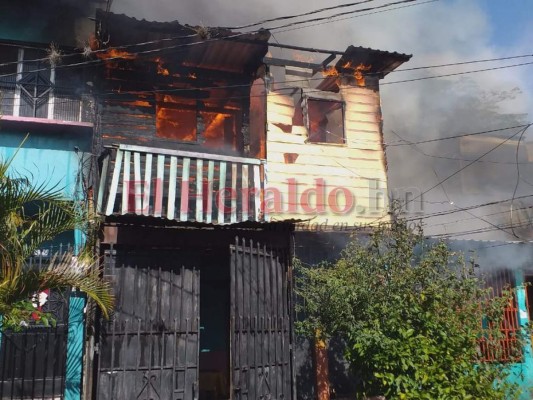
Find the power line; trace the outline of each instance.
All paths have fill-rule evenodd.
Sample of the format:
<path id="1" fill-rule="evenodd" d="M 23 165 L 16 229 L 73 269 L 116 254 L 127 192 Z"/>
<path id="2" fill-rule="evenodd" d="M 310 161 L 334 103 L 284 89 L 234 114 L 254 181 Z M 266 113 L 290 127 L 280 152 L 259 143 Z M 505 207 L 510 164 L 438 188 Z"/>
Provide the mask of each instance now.
<path id="1" fill-rule="evenodd" d="M 379 6 L 371 7 L 339 13 L 324 17 L 320 17 L 302 21 L 299 21 L 279 26 L 272 28 L 267 28 L 270 32 L 278 29 L 306 24 L 310 22 L 317 22 L 334 19 L 340 17 L 353 14 L 380 9 L 386 8 L 392 6 L 400 4 L 411 3 L 418 1 L 419 0 L 401 0 L 393 2 L 387 3 Z"/>
<path id="2" fill-rule="evenodd" d="M 244 29 L 267 23 L 272 22 L 289 19 L 292 19 L 324 12 L 327 11 L 343 8 L 355 6 L 375 1 L 376 0 L 364 0 L 362 1 L 342 4 L 335 6 L 327 7 L 314 10 L 298 14 L 276 17 L 240 26 L 232 27 L 226 27 L 225 29 L 233 30 Z"/>
<path id="3" fill-rule="evenodd" d="M 403 139 L 401 139 L 408 143 L 395 143 L 387 144 L 387 147 L 400 146 L 411 145 L 415 145 L 435 142 L 438 141 L 453 139 L 471 136 L 481 135 L 489 133 L 499 132 L 505 130 L 523 128 L 532 124 L 528 123 L 526 124 L 516 125 L 514 126 L 495 129 L 476 132 L 456 135 L 441 138 L 431 139 L 419 141 L 414 142 Z M 397 135 L 394 131 L 393 133 Z"/>
<path id="4" fill-rule="evenodd" d="M 406 218 L 407 221 L 415 221 L 425 219 L 438 217 L 457 213 L 463 210 L 458 210 L 449 210 L 436 212 L 429 214 L 422 215 L 417 217 L 410 218 Z M 477 204 L 472 206 L 462 207 L 465 209 L 470 210 L 501 204 L 511 202 L 512 198 L 500 200 L 484 203 Z M 515 197 L 515 201 L 529 198 L 533 198 L 533 195 L 526 195 L 522 196 Z"/>
<path id="5" fill-rule="evenodd" d="M 517 175 L 516 182 L 513 192 L 510 209 L 511 209 L 511 224 L 513 221 L 513 211 L 514 199 L 519 186 L 520 180 L 520 168 L 518 163 L 519 161 L 519 152 L 520 144 L 524 135 L 527 130 L 527 127 L 521 134 L 518 140 L 518 142 L 516 148 L 516 152 L 515 156 L 516 164 Z M 517 237 L 518 238 L 514 231 L 514 228 L 511 228 L 513 235 Z"/>
<path id="6" fill-rule="evenodd" d="M 428 225 L 428 227 L 434 227 L 455 224 L 470 220 L 477 219 L 481 217 L 486 218 L 484 217 L 489 217 L 508 213 L 511 211 L 509 210 L 504 210 L 506 211 L 493 212 L 495 213 L 484 214 L 480 216 L 475 216 L 468 218 L 464 218 L 453 221 L 451 221 L 440 223 L 436 223 L 432 225 Z M 515 211 L 525 210 L 529 210 L 533 209 L 533 206 L 525 206 L 527 207 L 523 207 L 515 209 Z M 458 212 L 467 210 L 462 210 L 458 210 Z"/>
<path id="7" fill-rule="evenodd" d="M 264 31 L 274 31 L 274 30 L 291 26 L 304 24 L 327 19 L 328 20 L 334 19 L 339 16 L 367 11 L 376 9 L 380 9 L 392 6 L 398 4 L 415 2 L 419 0 L 401 0 L 378 6 L 345 12 L 324 17 L 300 21 L 271 28 L 264 28 L 253 31 L 238 33 L 224 37 L 208 39 L 198 42 L 187 43 L 131 53 L 129 54 L 136 56 L 142 54 L 150 54 L 165 50 L 173 50 L 179 48 L 184 48 L 204 44 L 209 42 L 232 39 Z M 160 39 L 153 41 L 121 46 L 116 46 L 115 49 L 121 49 L 134 46 L 140 46 L 148 44 L 154 44 L 160 41 L 169 41 L 186 38 L 195 37 L 199 34 L 195 34 L 191 35 L 182 36 Z M 104 60 L 94 60 L 85 61 L 86 65 L 104 61 Z M 120 59 L 124 57 L 109 57 L 105 61 Z M 17 73 L 11 73 L 0 75 L 0 78 L 6 76 L 17 75 Z M 97 50 L 95 52 L 105 52 L 112 48 Z M 77 63 L 73 64 L 69 64 L 69 66 L 79 66 L 84 64 L 82 63 Z M 65 67 L 64 65 L 59 65 L 54 68 Z M 51 66 L 40 70 L 47 70 L 51 68 Z M 45 61 L 47 57 L 38 60 Z M 340 8 L 344 5 L 339 5 L 338 8 Z M 281 19 L 285 17 L 277 17 Z"/>
<path id="8" fill-rule="evenodd" d="M 394 7 L 389 9 L 371 12 L 363 14 L 330 20 L 308 25 L 309 26 L 302 26 L 283 30 L 275 32 L 280 33 L 303 29 L 312 27 L 326 24 L 345 20 L 357 18 L 365 16 L 377 14 L 411 7 L 433 3 L 440 0 L 429 0 L 413 4 L 403 5 L 405 6 Z"/>
<path id="9" fill-rule="evenodd" d="M 423 66 L 417 67 L 405 68 L 394 70 L 394 72 L 404 72 L 432 68 L 437 68 L 453 66 L 471 64 L 476 63 L 480 63 L 498 61 L 508 60 L 520 58 L 532 57 L 533 54 L 525 54 L 523 55 L 511 56 L 505 57 L 486 59 L 468 61 L 451 63 L 434 65 L 430 66 Z"/>
<path id="10" fill-rule="evenodd" d="M 470 162 L 465 166 L 456 171 L 439 182 L 410 200 L 405 202 L 404 206 L 405 206 L 415 201 L 432 190 L 441 185 L 467 168 L 473 164 L 478 160 L 487 155 L 501 146 L 514 137 L 523 132 L 520 130 L 515 133 L 498 144 L 474 160 Z M 369 225 L 370 225 L 383 219 L 385 216 L 381 216 L 370 222 Z M 522 130 L 526 130 L 531 125 L 529 125 Z"/>
<path id="11" fill-rule="evenodd" d="M 390 82 L 385 82 L 379 85 L 389 85 L 394 84 L 411 82 L 432 79 L 436 78 L 449 77 L 463 75 L 467 74 L 483 72 L 497 70 L 514 67 L 524 66 L 533 64 L 533 62 L 524 63 L 509 65 L 507 66 L 495 67 L 484 69 L 468 71 L 432 76 L 417 78 L 403 80 Z"/>

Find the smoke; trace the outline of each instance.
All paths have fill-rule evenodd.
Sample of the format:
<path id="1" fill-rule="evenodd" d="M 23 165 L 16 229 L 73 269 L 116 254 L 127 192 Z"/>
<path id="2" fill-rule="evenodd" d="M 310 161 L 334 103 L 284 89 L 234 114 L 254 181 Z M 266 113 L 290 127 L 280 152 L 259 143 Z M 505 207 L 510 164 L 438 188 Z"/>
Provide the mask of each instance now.
<path id="1" fill-rule="evenodd" d="M 283 32 L 273 31 L 273 40 L 296 45 L 343 50 L 350 44 L 415 55 L 404 68 L 531 53 L 530 42 L 532 28 L 527 26 L 512 46 L 500 47 L 493 40 L 504 27 L 495 25 L 486 11 L 487 3 L 480 0 L 443 0 L 387 12 L 333 21 L 302 29 L 287 29 Z M 382 97 L 385 143 L 399 143 L 401 138 L 411 141 L 425 140 L 516 125 L 529 121 L 533 102 L 533 84 L 526 78 L 532 67 L 518 67 L 455 77 L 382 85 Z M 469 213 L 458 211 L 467 206 L 512 198 L 517 180 L 516 155 L 517 138 L 481 159 L 486 163 L 476 163 L 424 195 L 422 204 L 427 215 L 441 210 L 454 212 L 442 217 L 425 219 L 427 234 L 451 234 L 479 229 L 492 231 L 462 236 L 456 238 L 514 240 L 527 238 L 527 229 L 496 229 L 493 225 L 510 225 L 509 212 L 486 216 L 510 209 L 510 203 L 487 208 L 474 209 Z M 136 0 L 114 0 L 112 11 L 142 19 L 163 21 L 178 20 L 182 23 L 216 26 L 232 26 L 323 7 L 324 1 L 289 2 L 282 0 L 215 1 L 211 0 L 159 0 L 151 2 Z M 457 139 L 416 146 L 392 146 L 387 148 L 390 188 L 415 187 L 422 193 L 466 165 L 469 160 L 476 158 L 517 130 L 494 134 L 498 139 L 489 143 L 475 142 L 464 143 Z M 478 64 L 389 74 L 381 83 L 526 62 L 532 59 L 519 59 L 503 62 Z M 521 180 L 514 196 L 530 194 L 532 186 Z M 520 162 L 527 162 L 526 149 L 531 130 L 523 138 Z M 532 7 L 519 0 L 511 0 L 507 6 Z M 521 163 L 522 177 L 530 175 L 531 167 Z M 292 52 L 284 49 L 279 56 L 292 57 Z M 513 203 L 514 208 L 523 208 L 529 203 Z M 375 6 L 387 3 L 381 0 L 366 5 Z M 265 25 L 269 28 L 282 24 L 273 22 Z M 482 216 L 488 223 L 472 215 Z M 327 6 L 345 2 L 339 0 Z M 458 158 L 451 160 L 437 157 Z M 465 153 L 464 146 L 471 150 Z"/>

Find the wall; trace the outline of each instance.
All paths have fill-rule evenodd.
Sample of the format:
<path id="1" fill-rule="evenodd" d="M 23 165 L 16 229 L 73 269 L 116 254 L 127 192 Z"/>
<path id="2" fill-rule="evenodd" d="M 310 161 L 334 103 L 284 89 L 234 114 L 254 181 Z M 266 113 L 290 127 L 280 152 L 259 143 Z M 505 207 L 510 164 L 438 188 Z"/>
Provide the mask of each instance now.
<path id="1" fill-rule="evenodd" d="M 346 223 L 350 226 L 358 226 L 373 221 L 384 214 L 383 200 L 387 190 L 386 171 L 386 164 L 382 140 L 380 96 L 375 81 L 374 88 L 354 86 L 350 83 L 340 83 L 339 93 L 306 88 L 302 89 L 303 93 L 309 92 L 309 96 L 344 101 L 345 144 L 329 144 L 306 143 L 309 134 L 307 127 L 293 125 L 295 113 L 295 101 L 288 90 L 271 90 L 267 96 L 267 160 L 268 164 L 267 187 L 276 188 L 282 195 L 282 209 L 272 207 L 270 215 L 274 219 L 289 218 L 307 219 L 315 217 L 312 222 L 333 228 L 342 226 Z M 324 178 L 323 198 L 311 197 L 310 209 L 323 202 L 324 209 L 317 212 L 307 211 L 302 206 L 304 190 L 316 187 L 317 179 Z M 288 179 L 294 179 L 297 183 L 296 205 L 289 197 Z M 355 200 L 352 208 L 345 200 L 345 191 L 349 191 Z M 328 196 L 336 191 L 338 198 L 337 208 L 329 206 L 334 200 Z M 286 161 L 292 154 L 292 161 Z"/>
<path id="2" fill-rule="evenodd" d="M 29 177 L 34 185 L 44 185 L 45 188 L 59 190 L 65 198 L 73 199 L 76 191 L 78 175 L 80 168 L 80 157 L 86 159 L 91 146 L 91 133 L 86 131 L 82 132 L 70 132 L 61 131 L 65 128 L 59 128 L 52 132 L 40 132 L 35 129 L 29 129 L 30 134 L 23 146 L 18 152 L 11 165 L 11 170 L 22 176 Z M 0 122 L 0 158 L 6 160 L 13 156 L 22 142 L 28 130 L 19 130 L 15 128 L 3 129 Z M 72 243 L 74 239 L 71 234 L 66 234 L 61 237 L 61 241 L 68 241 Z M 74 150 L 75 146 L 79 148 L 78 155 Z"/>

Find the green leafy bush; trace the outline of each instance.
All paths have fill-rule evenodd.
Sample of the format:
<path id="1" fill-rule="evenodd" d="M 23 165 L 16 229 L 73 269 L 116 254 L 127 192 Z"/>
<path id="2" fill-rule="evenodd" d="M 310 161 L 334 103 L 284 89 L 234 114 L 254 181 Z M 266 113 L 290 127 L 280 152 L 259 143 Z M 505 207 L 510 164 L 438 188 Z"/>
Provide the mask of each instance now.
<path id="1" fill-rule="evenodd" d="M 495 349 L 501 336 L 499 328 L 505 306 L 512 297 L 512 292 L 507 290 L 502 297 L 490 298 L 480 277 L 475 274 L 473 263 L 465 262 L 460 254 L 452 253 L 444 243 L 426 243 L 420 230 L 413 233 L 401 219 L 379 226 L 367 239 L 354 240 L 346 249 L 336 263 L 330 265 L 308 266 L 296 261 L 298 272 L 297 292 L 300 297 L 300 308 L 307 317 L 296 325 L 301 333 L 314 335 L 318 332 L 326 339 L 334 335 L 342 337 L 346 344 L 345 355 L 353 370 L 361 379 L 357 394 L 358 398 L 382 395 L 389 399 L 514 399 L 518 393 L 517 386 L 505 382 L 506 364 L 482 363 L 478 343 L 481 336 L 493 342 Z M 492 329 L 482 326 L 482 320 L 489 321 Z"/>

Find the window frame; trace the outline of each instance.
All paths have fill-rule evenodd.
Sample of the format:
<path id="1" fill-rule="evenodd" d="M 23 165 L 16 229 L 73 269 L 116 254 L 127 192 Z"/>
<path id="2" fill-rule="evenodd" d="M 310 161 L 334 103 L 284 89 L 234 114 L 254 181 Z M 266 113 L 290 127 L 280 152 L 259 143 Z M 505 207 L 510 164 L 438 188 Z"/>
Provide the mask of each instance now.
<path id="1" fill-rule="evenodd" d="M 304 121 L 308 136 L 306 140 L 307 144 L 325 145 L 334 146 L 347 146 L 346 127 L 346 120 L 345 116 L 346 110 L 346 102 L 341 98 L 340 94 L 327 92 L 323 96 L 315 93 L 311 95 L 309 94 L 303 93 L 302 99 L 303 103 L 302 105 L 304 117 Z M 311 141 L 310 135 L 311 133 L 311 122 L 309 110 L 309 101 L 320 101 L 340 104 L 342 117 L 342 141 L 341 143 L 318 141 Z"/>

